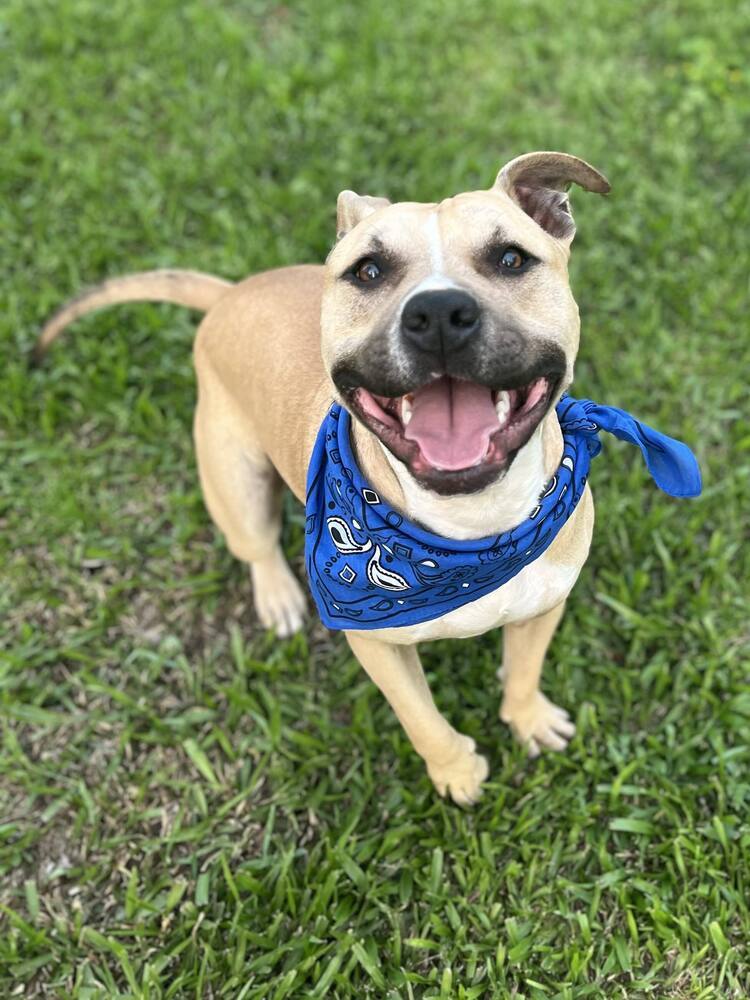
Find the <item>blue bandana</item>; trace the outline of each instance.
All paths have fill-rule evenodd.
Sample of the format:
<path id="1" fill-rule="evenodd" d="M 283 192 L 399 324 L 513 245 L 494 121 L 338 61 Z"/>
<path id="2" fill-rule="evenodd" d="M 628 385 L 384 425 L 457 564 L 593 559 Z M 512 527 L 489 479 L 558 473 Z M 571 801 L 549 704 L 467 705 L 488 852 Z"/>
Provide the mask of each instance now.
<path id="1" fill-rule="evenodd" d="M 351 415 L 338 404 L 332 405 L 320 428 L 310 462 L 307 479 L 305 552 L 308 578 L 323 623 L 329 628 L 362 630 L 411 625 L 432 620 L 500 588 L 547 549 L 575 509 L 583 493 L 591 460 L 602 448 L 598 433 L 602 429 L 639 447 L 652 478 L 663 491 L 675 497 L 697 496 L 701 490 L 701 476 L 695 457 L 687 446 L 641 423 L 624 410 L 564 395 L 556 408 L 564 441 L 562 462 L 527 519 L 513 529 L 491 537 L 464 541 L 442 538 L 410 522 L 390 506 L 363 479 L 352 452 L 350 442 Z"/>

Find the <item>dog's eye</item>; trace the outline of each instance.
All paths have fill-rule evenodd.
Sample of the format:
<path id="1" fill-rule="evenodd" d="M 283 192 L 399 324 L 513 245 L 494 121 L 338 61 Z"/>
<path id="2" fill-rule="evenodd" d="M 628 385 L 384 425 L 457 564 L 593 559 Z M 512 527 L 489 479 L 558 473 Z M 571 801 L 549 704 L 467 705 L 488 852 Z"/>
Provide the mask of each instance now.
<path id="1" fill-rule="evenodd" d="M 516 246 L 510 246 L 505 248 L 500 257 L 500 266 L 504 269 L 514 271 L 518 271 L 523 269 L 531 258 Z"/>
<path id="2" fill-rule="evenodd" d="M 364 283 L 376 281 L 382 274 L 381 269 L 375 261 L 371 259 L 365 259 L 356 264 L 353 273 L 357 280 Z"/>

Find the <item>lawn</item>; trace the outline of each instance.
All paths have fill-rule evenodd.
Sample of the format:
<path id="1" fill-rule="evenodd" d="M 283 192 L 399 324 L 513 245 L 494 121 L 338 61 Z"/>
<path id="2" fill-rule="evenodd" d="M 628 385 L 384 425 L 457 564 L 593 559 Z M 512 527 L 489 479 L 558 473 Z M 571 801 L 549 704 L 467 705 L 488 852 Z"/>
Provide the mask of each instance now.
<path id="1" fill-rule="evenodd" d="M 0 11 L 0 226 L 3 264 L 0 363 L 0 996 L 75 998 L 529 998 L 747 998 L 750 994 L 750 722 L 748 334 L 750 236 L 748 2 L 560 3 L 550 0 L 377 3 L 137 0 L 5 0 Z M 323 259 L 334 237 L 334 199 L 341 188 L 427 202 L 491 182 L 501 162 L 534 148 L 574 151 L 608 174 L 611 196 L 573 195 L 579 229 L 570 271 L 584 327 L 575 392 L 626 408 L 695 447 L 706 485 L 699 501 L 673 501 L 654 489 L 633 449 L 609 440 L 591 475 L 598 507 L 594 546 L 548 660 L 543 687 L 578 723 L 569 751 L 529 761 L 497 719 L 499 634 L 422 650 L 438 704 L 490 759 L 491 775 L 480 804 L 468 812 L 439 799 L 389 708 L 337 637 L 314 622 L 287 643 L 263 633 L 254 617 L 246 570 L 231 558 L 202 505 L 191 444 L 194 379 L 189 351 L 197 316 L 172 307 L 124 306 L 80 321 L 35 371 L 25 361 L 40 323 L 64 298 L 105 276 L 163 265 L 199 268 L 231 278 L 274 266 Z M 290 500 L 286 547 L 301 569 L 302 513 Z"/>

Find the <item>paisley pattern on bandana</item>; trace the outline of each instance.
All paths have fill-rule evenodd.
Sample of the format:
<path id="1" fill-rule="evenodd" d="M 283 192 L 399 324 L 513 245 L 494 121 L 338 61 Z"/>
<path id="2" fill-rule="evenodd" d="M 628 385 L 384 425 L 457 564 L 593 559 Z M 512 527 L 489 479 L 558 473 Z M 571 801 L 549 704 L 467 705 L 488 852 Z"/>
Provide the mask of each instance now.
<path id="1" fill-rule="evenodd" d="M 526 520 L 509 531 L 482 539 L 462 541 L 441 538 L 410 522 L 390 506 L 363 480 L 350 446 L 351 415 L 337 403 L 332 405 L 320 428 L 308 469 L 305 548 L 308 579 L 323 623 L 329 628 L 362 630 L 413 625 L 437 618 L 499 588 L 544 553 L 575 509 L 586 486 L 591 460 L 602 448 L 597 432 L 605 430 L 640 447 L 652 476 L 663 491 L 675 496 L 693 496 L 700 493 L 701 483 L 697 462 L 688 447 L 637 421 L 624 411 L 564 395 L 556 409 L 563 435 L 563 453 L 560 465 Z"/>

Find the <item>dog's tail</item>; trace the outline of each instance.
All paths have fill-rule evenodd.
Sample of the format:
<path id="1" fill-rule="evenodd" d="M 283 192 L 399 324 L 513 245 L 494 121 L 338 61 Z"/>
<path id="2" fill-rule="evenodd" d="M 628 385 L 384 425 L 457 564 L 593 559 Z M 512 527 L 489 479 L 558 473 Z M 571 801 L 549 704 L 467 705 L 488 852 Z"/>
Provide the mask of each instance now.
<path id="1" fill-rule="evenodd" d="M 174 303 L 204 312 L 211 308 L 230 288 L 234 287 L 232 283 L 204 273 L 185 270 L 165 269 L 139 273 L 108 280 L 80 294 L 66 303 L 49 318 L 42 329 L 32 353 L 32 363 L 40 363 L 53 340 L 72 322 L 86 313 L 119 303 L 142 301 Z"/>

